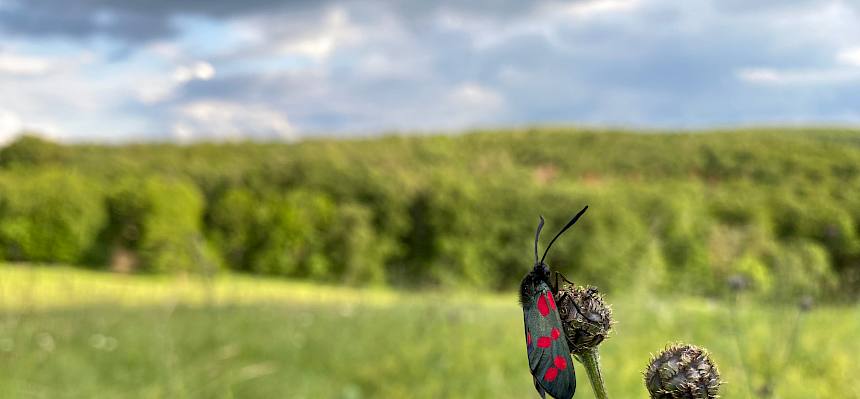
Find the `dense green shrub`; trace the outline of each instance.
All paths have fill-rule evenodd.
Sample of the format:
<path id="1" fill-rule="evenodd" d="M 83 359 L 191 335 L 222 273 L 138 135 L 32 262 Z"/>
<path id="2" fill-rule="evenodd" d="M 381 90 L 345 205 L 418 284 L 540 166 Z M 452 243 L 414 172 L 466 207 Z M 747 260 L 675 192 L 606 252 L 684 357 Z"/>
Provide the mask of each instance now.
<path id="1" fill-rule="evenodd" d="M 147 177 L 143 178 L 128 178 L 112 187 L 107 202 L 110 223 L 102 233 L 103 251 L 102 256 L 103 260 L 121 250 L 130 251 L 136 258 L 136 264 L 144 270 L 156 272 L 173 271 L 203 271 L 216 268 L 218 263 L 213 256 L 212 250 L 204 239 L 202 230 L 203 198 L 195 186 L 179 179 L 164 177 Z"/>
<path id="2" fill-rule="evenodd" d="M 252 269 L 252 256 L 258 252 L 265 237 L 265 231 L 261 230 L 262 224 L 262 213 L 259 199 L 250 190 L 240 187 L 236 187 L 228 190 L 218 197 L 211 206 L 208 212 L 208 231 L 214 245 L 219 250 L 224 261 L 234 269 L 248 271 Z"/>
<path id="3" fill-rule="evenodd" d="M 251 261 L 251 270 L 263 273 L 322 280 L 331 279 L 333 266 L 325 252 L 325 232 L 333 225 L 336 209 L 335 204 L 326 195 L 311 191 L 298 190 L 282 194 L 271 194 L 261 199 L 257 205 L 259 209 L 257 229 L 263 233 L 259 246 Z"/>
<path id="4" fill-rule="evenodd" d="M 31 167 L 62 162 L 66 157 L 67 152 L 65 147 L 34 135 L 24 135 L 0 150 L 0 167 L 6 168 L 25 167 Z"/>
<path id="5" fill-rule="evenodd" d="M 803 294 L 820 295 L 836 288 L 836 276 L 831 267 L 831 263 L 826 248 L 819 244 L 809 240 L 794 240 L 779 245 L 765 259 L 774 275 L 774 279 L 778 282 L 773 288 L 775 296 L 779 298 L 796 298 Z"/>
<path id="6" fill-rule="evenodd" d="M 93 243 L 105 219 L 102 204 L 103 195 L 99 186 L 96 182 L 77 173 L 42 169 L 30 170 L 25 174 L 0 174 L 0 257 L 11 260 L 38 262 L 54 262 L 77 263 Z"/>
<path id="7" fill-rule="evenodd" d="M 337 212 L 330 228 L 326 229 L 329 233 L 325 255 L 329 259 L 332 266 L 331 276 L 348 284 L 382 284 L 386 282 L 386 261 L 393 251 L 393 241 L 381 237 L 374 228 L 373 221 L 373 213 L 364 206 L 356 204 L 345 204 L 338 207 Z"/>

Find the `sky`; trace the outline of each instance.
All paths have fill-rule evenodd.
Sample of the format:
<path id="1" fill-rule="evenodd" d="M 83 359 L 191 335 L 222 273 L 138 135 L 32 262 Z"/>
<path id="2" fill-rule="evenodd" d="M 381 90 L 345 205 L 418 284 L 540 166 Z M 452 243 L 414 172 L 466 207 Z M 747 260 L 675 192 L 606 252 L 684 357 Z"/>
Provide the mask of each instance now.
<path id="1" fill-rule="evenodd" d="M 464 129 L 552 124 L 679 129 L 759 125 L 860 125 L 860 1 L 796 0 L 578 0 L 574 1 L 452 0 L 331 1 L 217 0 L 0 0 L 0 143 L 8 141 L 26 129 L 65 142 L 191 141 L 206 140 L 293 140 L 324 135 L 344 137 L 394 132 L 415 133 L 456 131 Z"/>

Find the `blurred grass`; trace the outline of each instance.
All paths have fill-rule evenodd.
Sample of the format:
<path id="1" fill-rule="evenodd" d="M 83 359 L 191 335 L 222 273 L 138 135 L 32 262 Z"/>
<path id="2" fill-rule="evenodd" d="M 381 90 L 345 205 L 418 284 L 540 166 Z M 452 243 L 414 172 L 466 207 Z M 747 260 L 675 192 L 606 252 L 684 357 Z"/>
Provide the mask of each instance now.
<path id="1" fill-rule="evenodd" d="M 431 292 L 414 294 L 384 290 L 362 290 L 232 275 L 206 280 L 160 276 L 126 276 L 55 267 L 0 266 L 0 397 L 21 398 L 398 398 L 484 397 L 505 398 L 536 398 L 527 369 L 522 334 L 522 316 L 513 293 L 506 295 Z M 618 398 L 647 397 L 639 376 L 650 355 L 673 341 L 692 342 L 709 348 L 725 379 L 724 398 L 749 398 L 729 319 L 730 305 L 699 298 L 655 297 L 640 289 L 608 300 L 614 304 L 617 323 L 615 335 L 602 346 L 603 363 L 611 396 Z M 795 354 L 780 372 L 774 398 L 840 397 L 860 398 L 858 354 L 860 350 L 860 307 L 820 307 L 805 315 Z M 761 385 L 763 376 L 782 362 L 785 343 L 796 312 L 794 308 L 748 302 L 738 310 L 753 385 Z M 580 365 L 578 398 L 593 397 Z"/>

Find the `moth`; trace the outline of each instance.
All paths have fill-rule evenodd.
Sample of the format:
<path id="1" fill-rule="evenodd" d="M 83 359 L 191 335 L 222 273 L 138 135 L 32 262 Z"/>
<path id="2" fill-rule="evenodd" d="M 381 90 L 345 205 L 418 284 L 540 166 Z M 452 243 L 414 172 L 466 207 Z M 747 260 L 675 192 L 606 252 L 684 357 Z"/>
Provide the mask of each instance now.
<path id="1" fill-rule="evenodd" d="M 563 227 L 550 242 L 542 257 L 538 260 L 538 243 L 545 220 L 541 216 L 535 238 L 534 249 L 535 261 L 533 269 L 523 278 L 520 288 L 520 302 L 524 314 L 525 336 L 530 371 L 533 377 L 534 385 L 541 398 L 545 398 L 546 393 L 557 399 L 569 399 L 573 397 L 576 387 L 575 373 L 562 323 L 553 297 L 558 291 L 559 272 L 552 272 L 544 261 L 553 243 L 583 215 L 588 207 L 586 206 Z M 551 284 L 551 274 L 555 275 L 555 284 Z"/>

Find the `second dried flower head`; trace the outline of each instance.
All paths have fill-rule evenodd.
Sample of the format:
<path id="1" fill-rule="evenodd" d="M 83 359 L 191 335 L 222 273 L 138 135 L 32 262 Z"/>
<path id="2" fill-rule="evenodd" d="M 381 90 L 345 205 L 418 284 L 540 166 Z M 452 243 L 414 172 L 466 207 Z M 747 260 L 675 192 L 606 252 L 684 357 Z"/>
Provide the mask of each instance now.
<path id="1" fill-rule="evenodd" d="M 644 381 L 652 399 L 713 399 L 719 397 L 718 392 L 721 383 L 720 376 L 715 364 L 711 360 L 706 350 L 693 345 L 682 345 L 671 345 L 652 359 L 644 373 Z"/>

